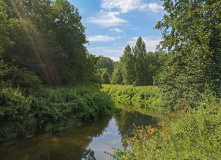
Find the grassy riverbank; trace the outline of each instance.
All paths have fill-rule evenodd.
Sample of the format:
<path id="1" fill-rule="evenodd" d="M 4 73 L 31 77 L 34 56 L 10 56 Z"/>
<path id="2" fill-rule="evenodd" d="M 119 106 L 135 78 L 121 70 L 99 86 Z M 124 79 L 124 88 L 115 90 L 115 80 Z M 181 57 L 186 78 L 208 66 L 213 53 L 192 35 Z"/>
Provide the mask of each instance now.
<path id="1" fill-rule="evenodd" d="M 221 104 L 220 100 L 212 96 L 213 95 L 202 94 L 201 105 L 195 108 L 186 108 L 186 110 L 179 111 L 171 113 L 175 118 L 171 120 L 164 120 L 159 123 L 159 127 L 154 129 L 150 127 L 139 127 L 134 129 L 133 133 L 134 137 L 132 138 L 125 139 L 125 143 L 126 143 L 132 146 L 133 151 L 123 151 L 119 150 L 115 152 L 115 156 L 121 159 L 146 159 L 150 160 L 155 159 L 180 159 L 178 160 L 187 159 L 221 159 L 221 108 Z"/>
<path id="2" fill-rule="evenodd" d="M 0 141 L 5 141 L 13 139 L 20 137 L 24 137 L 32 135 L 37 133 L 41 133 L 53 131 L 66 127 L 75 125 L 79 125 L 86 122 L 95 121 L 102 117 L 111 113 L 113 109 L 113 104 L 109 96 L 103 92 L 100 91 L 98 87 L 94 86 L 76 86 L 78 87 L 54 88 L 41 88 L 37 90 L 24 90 L 8 88 L 1 89 L 0 94 Z"/>
<path id="3" fill-rule="evenodd" d="M 160 91 L 158 87 L 154 86 L 139 86 L 135 87 L 130 85 L 102 85 L 102 91 L 103 91 L 109 95 L 110 95 L 114 102 L 122 104 L 132 104 L 135 106 L 141 106 L 145 107 L 149 109 L 158 110 L 162 110 L 162 108 L 160 106 L 161 102 L 161 98 L 159 94 Z"/>

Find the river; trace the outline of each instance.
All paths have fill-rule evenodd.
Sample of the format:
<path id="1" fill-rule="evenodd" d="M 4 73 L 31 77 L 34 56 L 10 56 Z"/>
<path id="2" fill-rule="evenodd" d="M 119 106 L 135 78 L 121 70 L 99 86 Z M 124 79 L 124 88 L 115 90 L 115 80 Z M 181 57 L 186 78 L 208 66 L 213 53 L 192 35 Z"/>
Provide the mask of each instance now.
<path id="1" fill-rule="evenodd" d="M 133 111 L 127 111 L 122 109 L 121 113 L 108 117 L 106 117 L 96 122 L 79 127 L 75 127 L 66 129 L 57 133 L 40 135 L 20 140 L 13 141 L 8 143 L 0 144 L 0 160 L 96 160 L 112 160 L 113 158 L 109 153 L 113 153 L 114 149 L 112 148 L 131 149 L 121 143 L 125 135 L 131 136 L 130 134 L 134 127 L 134 125 L 138 126 L 143 125 L 148 125 L 155 126 L 159 119 L 148 115 L 144 115 L 139 112 Z"/>

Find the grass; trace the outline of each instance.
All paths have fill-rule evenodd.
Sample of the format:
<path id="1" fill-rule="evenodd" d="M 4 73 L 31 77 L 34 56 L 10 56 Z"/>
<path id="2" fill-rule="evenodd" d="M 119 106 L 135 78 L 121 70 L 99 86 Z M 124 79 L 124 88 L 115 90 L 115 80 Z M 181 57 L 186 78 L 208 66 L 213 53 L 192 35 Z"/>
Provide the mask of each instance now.
<path id="1" fill-rule="evenodd" d="M 128 85 L 102 85 L 102 91 L 110 95 L 114 102 L 127 105 L 131 105 L 132 104 L 137 107 L 143 106 L 149 109 L 156 110 L 162 110 L 162 108 L 160 106 L 162 100 L 159 94 L 160 91 L 158 87 L 154 86 L 142 86 L 136 87 Z"/>
<path id="2" fill-rule="evenodd" d="M 131 159 L 135 160 L 144 159 L 150 160 L 159 159 L 175 159 L 179 160 L 190 159 L 202 159 L 206 160 L 213 159 L 221 159 L 221 104 L 220 100 L 210 95 L 202 95 L 201 105 L 195 108 L 186 108 L 186 110 L 179 111 L 172 113 L 174 119 L 170 120 L 164 120 L 160 122 L 158 128 L 151 128 L 151 126 L 142 126 L 138 127 L 133 130 L 133 137 L 125 139 L 124 142 L 132 146 L 133 151 L 125 151 L 117 150 L 115 153 L 115 158 L 122 159 Z M 184 106 L 180 106 L 181 108 Z"/>

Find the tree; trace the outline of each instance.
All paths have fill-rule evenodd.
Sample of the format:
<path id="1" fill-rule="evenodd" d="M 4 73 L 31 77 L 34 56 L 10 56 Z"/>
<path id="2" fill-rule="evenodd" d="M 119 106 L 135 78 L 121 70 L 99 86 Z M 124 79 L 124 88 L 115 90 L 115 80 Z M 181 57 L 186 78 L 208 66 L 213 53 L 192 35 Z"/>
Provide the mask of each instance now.
<path id="1" fill-rule="evenodd" d="M 101 83 L 104 84 L 110 84 L 110 76 L 108 72 L 107 68 L 101 68 L 103 69 L 98 69 L 98 73 L 100 77 Z"/>
<path id="2" fill-rule="evenodd" d="M 146 53 L 144 58 L 145 62 L 146 73 L 145 76 L 145 84 L 148 85 L 153 85 L 154 78 L 158 73 L 159 71 L 160 73 L 161 68 L 165 61 L 166 61 L 167 57 L 165 53 L 160 51 L 155 51 L 157 52 L 148 52 Z"/>
<path id="3" fill-rule="evenodd" d="M 140 36 L 137 40 L 136 44 L 134 48 L 135 65 L 135 69 L 136 73 L 134 74 L 136 74 L 135 81 L 136 85 L 145 85 L 145 73 L 146 71 L 144 58 L 146 53 L 146 47 L 145 43 Z"/>
<path id="4" fill-rule="evenodd" d="M 98 68 L 102 68 L 101 69 L 103 68 L 107 68 L 109 74 L 112 75 L 114 68 L 114 63 L 112 59 L 108 57 L 100 56 L 98 58 Z"/>
<path id="5" fill-rule="evenodd" d="M 3 0 L 0 0 L 0 58 L 2 61 L 2 55 L 5 50 L 7 47 L 12 45 L 13 44 L 8 35 L 7 26 L 8 20 L 7 22 L 8 17 L 7 12 L 8 9 L 6 4 L 5 4 Z"/>
<path id="6" fill-rule="evenodd" d="M 113 73 L 110 80 L 111 84 L 123 84 L 122 70 L 122 66 L 121 62 L 116 62 L 115 65 Z"/>
<path id="7" fill-rule="evenodd" d="M 170 103 L 164 104 L 167 106 L 172 108 L 178 101 L 182 101 L 182 103 L 187 103 L 193 106 L 195 105 L 191 103 L 191 97 L 197 98 L 197 93 L 201 93 L 205 91 L 206 86 L 213 91 L 219 96 L 221 93 L 221 29 L 220 21 L 221 11 L 221 1 L 217 0 L 209 1 L 211 0 L 195 0 L 191 1 L 179 0 L 175 1 L 171 0 L 164 0 L 164 9 L 167 13 L 161 21 L 155 27 L 162 30 L 163 41 L 160 44 L 161 49 L 168 49 L 171 55 L 162 71 L 158 76 L 156 83 L 158 85 L 164 90 L 163 99 Z"/>
<path id="8" fill-rule="evenodd" d="M 137 41 L 136 45 L 133 50 L 132 50 L 130 46 L 128 44 L 125 48 L 124 53 L 120 58 L 120 61 L 117 66 L 116 65 L 111 79 L 111 83 L 117 84 L 121 84 L 132 85 L 130 84 L 137 85 L 153 85 L 153 79 L 160 70 L 162 65 L 166 59 L 166 55 L 165 53 L 160 51 L 156 52 L 150 52 L 146 53 L 146 50 L 145 43 L 140 36 Z"/>
<path id="9" fill-rule="evenodd" d="M 47 85 L 51 85 L 56 86 L 58 85 L 84 83 L 89 81 L 88 75 L 90 74 L 95 70 L 96 66 L 90 63 L 96 63 L 91 56 L 88 56 L 86 47 L 84 46 L 87 42 L 85 33 L 85 28 L 81 22 L 81 17 L 77 9 L 66 0 L 20 0 L 1 0 L 0 18 L 1 22 L 5 27 L 0 26 L 1 30 L 0 43 L 0 51 L 3 59 L 7 66 L 12 66 L 25 71 L 27 70 L 35 74 Z M 7 37 L 10 41 L 6 41 Z M 5 48 L 1 49 L 2 45 Z"/>
<path id="10" fill-rule="evenodd" d="M 134 56 L 131 49 L 129 45 L 128 44 L 125 48 L 123 56 L 120 59 L 120 60 L 122 64 L 122 71 L 123 83 L 126 84 L 133 84 L 133 83 L 135 80 L 135 67 L 134 69 L 135 61 Z"/>

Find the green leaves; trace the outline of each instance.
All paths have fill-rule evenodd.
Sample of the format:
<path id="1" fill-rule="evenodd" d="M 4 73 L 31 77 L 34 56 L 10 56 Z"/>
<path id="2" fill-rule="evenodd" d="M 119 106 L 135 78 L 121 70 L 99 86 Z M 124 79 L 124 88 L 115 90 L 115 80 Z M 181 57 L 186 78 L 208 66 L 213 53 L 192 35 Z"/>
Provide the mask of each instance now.
<path id="1" fill-rule="evenodd" d="M 135 83 L 135 76 L 136 72 L 135 71 L 135 58 L 129 45 L 128 44 L 125 48 L 123 56 L 120 59 L 120 60 L 122 64 L 122 71 L 123 83 L 128 85 L 129 84 L 133 84 L 134 81 Z"/>
<path id="2" fill-rule="evenodd" d="M 5 141 L 13 139 L 19 137 L 23 137 L 32 134 L 52 131 L 59 128 L 76 125 L 87 122 L 91 121 L 96 120 L 111 113 L 113 108 L 113 104 L 109 96 L 94 86 L 77 86 L 79 87 L 57 88 L 52 89 L 46 88 L 42 88 L 30 90 L 23 90 L 8 88 L 0 89 L 0 141 Z"/>
<path id="3" fill-rule="evenodd" d="M 205 0 L 193 1 L 177 0 L 179 1 L 164 0 L 164 7 L 167 12 L 162 20 L 156 26 L 157 29 L 161 29 L 163 38 L 163 40 L 160 45 L 162 49 L 168 49 L 170 55 L 170 59 L 165 64 L 161 72 L 156 79 L 156 84 L 163 88 L 163 98 L 166 106 L 170 108 L 180 100 L 190 103 L 188 93 L 197 96 L 197 92 L 201 93 L 208 89 L 207 86 L 219 96 L 220 92 L 221 85 L 220 81 L 221 77 L 221 61 L 220 57 L 221 53 L 220 45 L 221 47 L 220 24 L 220 10 L 221 4 L 219 0 L 209 1 Z"/>
<path id="4" fill-rule="evenodd" d="M 0 0 L 0 60 L 3 60 L 8 66 L 12 66 L 22 70 L 25 69 L 34 73 L 42 80 L 44 84 L 52 86 L 71 84 L 85 83 L 91 80 L 87 75 L 95 74 L 96 68 L 95 63 L 88 54 L 85 45 L 87 42 L 85 33 L 85 28 L 81 22 L 81 17 L 77 8 L 66 0 L 29 0 L 31 1 L 23 0 Z"/>
<path id="5" fill-rule="evenodd" d="M 145 43 L 140 36 L 137 40 L 135 47 L 131 49 L 131 48 L 128 44 L 125 48 L 124 53 L 121 58 L 120 56 L 120 61 L 115 68 L 111 79 L 112 79 L 111 83 L 114 84 L 120 84 L 133 85 L 142 86 L 149 85 L 153 85 L 153 77 L 157 74 L 160 69 L 166 58 L 166 54 L 160 51 L 156 52 L 150 52 L 146 53 L 146 47 Z"/>

